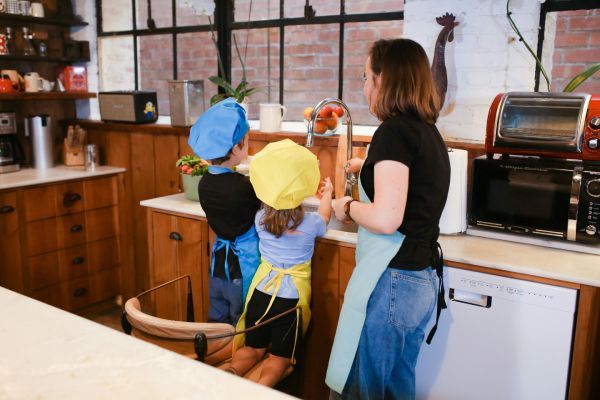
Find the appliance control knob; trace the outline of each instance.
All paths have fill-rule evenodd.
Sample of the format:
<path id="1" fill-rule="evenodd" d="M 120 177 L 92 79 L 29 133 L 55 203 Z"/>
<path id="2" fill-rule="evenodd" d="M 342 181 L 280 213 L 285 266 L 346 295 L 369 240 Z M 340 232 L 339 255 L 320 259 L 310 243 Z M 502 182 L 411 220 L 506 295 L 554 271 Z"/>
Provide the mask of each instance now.
<path id="1" fill-rule="evenodd" d="M 600 117 L 594 117 L 590 119 L 589 125 L 591 129 L 596 130 L 600 129 Z"/>
<path id="2" fill-rule="evenodd" d="M 600 179 L 595 179 L 588 181 L 586 187 L 586 191 L 589 196 L 596 198 L 600 197 Z"/>
<path id="3" fill-rule="evenodd" d="M 596 138 L 592 139 L 589 139 L 587 143 L 589 148 L 592 149 L 598 149 L 598 139 Z"/>
<path id="4" fill-rule="evenodd" d="M 590 235 L 591 236 L 595 235 L 597 231 L 597 228 L 593 225 L 588 225 L 585 230 L 586 234 Z"/>

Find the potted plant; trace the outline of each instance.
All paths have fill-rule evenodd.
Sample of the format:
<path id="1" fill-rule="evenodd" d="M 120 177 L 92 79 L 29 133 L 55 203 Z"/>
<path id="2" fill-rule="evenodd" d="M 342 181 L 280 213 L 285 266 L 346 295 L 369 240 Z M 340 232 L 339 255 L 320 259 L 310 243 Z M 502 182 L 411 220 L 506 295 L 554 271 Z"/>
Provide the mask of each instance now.
<path id="1" fill-rule="evenodd" d="M 204 160 L 194 155 L 186 155 L 179 159 L 176 163 L 182 177 L 185 198 L 194 201 L 199 201 L 198 190 L 198 184 L 203 175 L 207 172 L 209 163 Z"/>

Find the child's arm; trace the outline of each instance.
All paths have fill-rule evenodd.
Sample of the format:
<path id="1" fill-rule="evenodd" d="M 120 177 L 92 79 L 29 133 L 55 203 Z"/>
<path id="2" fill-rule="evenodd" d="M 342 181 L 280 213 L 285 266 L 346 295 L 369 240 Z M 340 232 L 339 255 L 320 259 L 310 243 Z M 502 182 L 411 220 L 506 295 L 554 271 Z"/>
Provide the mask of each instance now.
<path id="1" fill-rule="evenodd" d="M 333 186 L 329 177 L 327 177 L 324 181 L 319 191 L 320 197 L 320 204 L 318 208 L 318 213 L 325 221 L 327 225 L 330 220 L 332 207 L 331 207 L 333 188 Z"/>

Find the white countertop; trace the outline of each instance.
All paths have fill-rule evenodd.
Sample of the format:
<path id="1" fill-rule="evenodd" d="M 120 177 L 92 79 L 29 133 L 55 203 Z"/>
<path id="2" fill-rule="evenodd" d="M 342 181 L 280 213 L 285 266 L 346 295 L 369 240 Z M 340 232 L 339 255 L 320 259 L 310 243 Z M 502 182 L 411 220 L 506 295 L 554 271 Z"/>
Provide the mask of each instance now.
<path id="1" fill-rule="evenodd" d="M 439 242 L 443 248 L 445 260 L 525 274 L 600 287 L 600 256 L 521 243 L 516 243 L 503 240 L 484 238 L 462 234 L 460 235 L 440 235 Z M 185 199 L 183 193 L 146 200 L 140 202 L 142 206 L 196 216 L 205 217 L 205 213 L 198 202 L 193 202 Z M 352 244 L 356 244 L 357 234 L 333 229 L 329 229 L 323 238 Z M 314 207 L 316 203 L 314 199 L 309 199 L 304 203 Z"/>
<path id="2" fill-rule="evenodd" d="M 0 398 L 5 399 L 230 399 L 250 400 L 293 399 L 293 397 L 251 382 L 182 356 L 64 311 L 0 287 L 0 313 L 2 319 L 0 333 Z"/>
<path id="3" fill-rule="evenodd" d="M 30 168 L 20 170 L 16 172 L 6 173 L 0 174 L 0 190 L 29 186 L 55 182 L 65 181 L 99 176 L 125 172 L 124 168 L 105 166 L 99 166 L 93 171 L 86 171 L 84 167 L 69 167 L 61 165 L 45 170 L 41 170 Z"/>

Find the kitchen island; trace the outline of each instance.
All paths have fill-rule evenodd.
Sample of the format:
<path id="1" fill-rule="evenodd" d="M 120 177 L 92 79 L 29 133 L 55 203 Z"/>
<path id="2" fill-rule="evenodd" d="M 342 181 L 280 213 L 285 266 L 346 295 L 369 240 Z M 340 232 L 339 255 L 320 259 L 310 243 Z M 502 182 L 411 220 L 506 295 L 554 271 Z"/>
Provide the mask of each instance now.
<path id="1" fill-rule="evenodd" d="M 574 316 L 574 332 L 571 343 L 566 344 L 572 347 L 570 362 L 568 400 L 592 399 L 598 388 L 598 382 L 593 378 L 600 370 L 600 271 L 599 256 L 595 255 L 466 235 L 441 236 L 439 241 L 444 251 L 444 260 L 447 267 L 471 271 L 499 277 L 545 284 L 577 291 L 577 310 Z M 312 302 L 313 319 L 305 342 L 304 364 L 311 367 L 300 367 L 300 389 L 294 393 L 305 398 L 322 398 L 327 390 L 323 382 L 329 354 L 345 289 L 354 267 L 354 250 L 357 234 L 331 220 L 326 236 L 317 240 L 312 266 L 314 271 L 320 271 L 312 276 L 313 297 Z M 199 203 L 187 200 L 182 193 L 141 201 L 141 205 L 147 208 L 148 233 L 151 283 L 158 284 L 164 279 L 171 279 L 194 269 L 187 265 L 190 261 L 200 263 L 200 271 L 196 272 L 197 289 L 203 296 L 196 308 L 206 312 L 208 301 L 208 271 L 211 244 L 214 239 L 206 223 L 205 215 Z M 165 263 L 175 253 L 178 267 L 166 272 Z M 181 233 L 182 240 L 178 242 L 168 239 L 171 232 Z M 314 202 L 309 200 L 305 205 L 309 208 L 314 207 Z"/>

